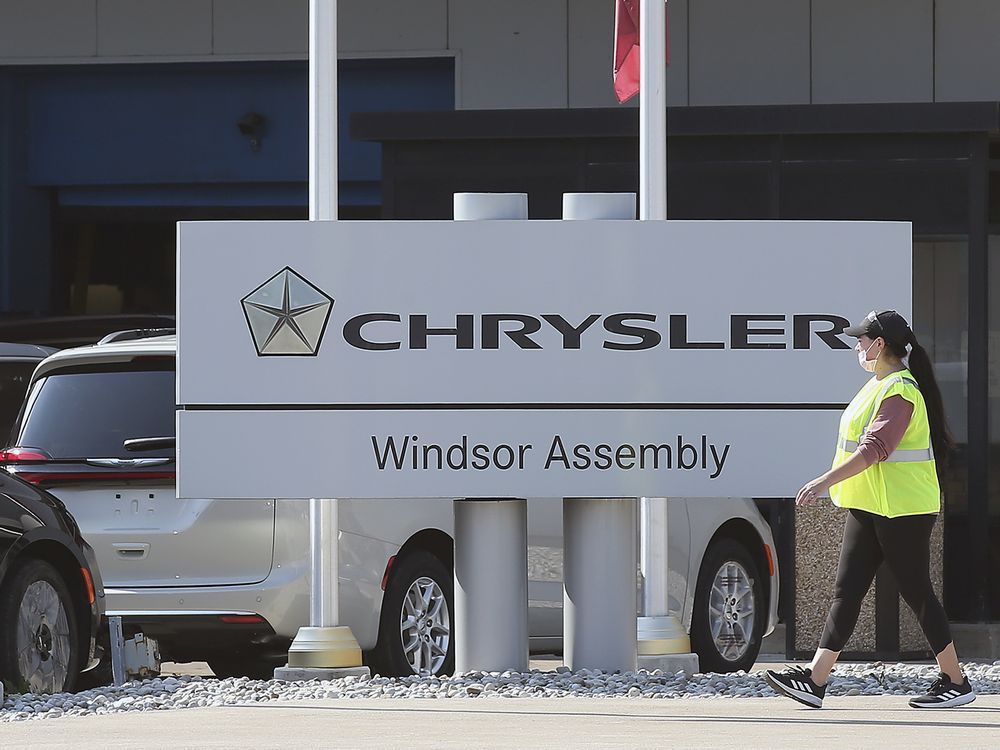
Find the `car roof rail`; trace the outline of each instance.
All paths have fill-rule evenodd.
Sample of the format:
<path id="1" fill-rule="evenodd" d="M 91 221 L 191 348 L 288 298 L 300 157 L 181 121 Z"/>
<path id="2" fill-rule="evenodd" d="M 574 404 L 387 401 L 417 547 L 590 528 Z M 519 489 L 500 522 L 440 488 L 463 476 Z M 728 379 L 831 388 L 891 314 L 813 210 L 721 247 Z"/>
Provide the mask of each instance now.
<path id="1" fill-rule="evenodd" d="M 177 332 L 175 328 L 146 328 L 142 329 L 133 329 L 114 332 L 103 337 L 98 343 L 98 346 L 111 343 L 163 336 L 173 335 Z"/>

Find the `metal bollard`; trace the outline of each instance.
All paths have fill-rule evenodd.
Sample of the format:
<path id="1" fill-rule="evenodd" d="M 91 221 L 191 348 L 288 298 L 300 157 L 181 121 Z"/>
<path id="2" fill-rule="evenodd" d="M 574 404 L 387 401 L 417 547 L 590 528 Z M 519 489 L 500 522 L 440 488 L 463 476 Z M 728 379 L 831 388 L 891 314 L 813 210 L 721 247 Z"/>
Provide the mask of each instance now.
<path id="1" fill-rule="evenodd" d="M 123 685 L 125 681 L 124 642 L 121 616 L 112 616 L 108 618 L 110 633 L 110 647 L 112 663 L 112 667 L 113 685 L 118 686 Z"/>

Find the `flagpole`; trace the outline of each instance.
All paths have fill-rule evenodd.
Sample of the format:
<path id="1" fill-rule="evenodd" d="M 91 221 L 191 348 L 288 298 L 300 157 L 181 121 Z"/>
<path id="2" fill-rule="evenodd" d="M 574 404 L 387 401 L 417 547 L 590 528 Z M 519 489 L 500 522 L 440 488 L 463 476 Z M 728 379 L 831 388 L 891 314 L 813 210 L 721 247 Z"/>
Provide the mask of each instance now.
<path id="1" fill-rule="evenodd" d="M 360 647 L 349 627 L 340 626 L 339 593 L 339 521 L 337 499 L 315 498 L 309 500 L 310 588 L 309 626 L 300 628 L 289 650 L 288 666 L 275 670 L 275 678 L 289 680 L 328 679 L 369 673 L 368 668 L 362 666 Z M 309 0 L 309 221 L 332 221 L 338 219 L 337 108 L 337 0 Z"/>
<path id="2" fill-rule="evenodd" d="M 672 671 L 682 667 L 691 673 L 697 670 L 697 658 L 691 652 L 690 639 L 680 620 L 669 612 L 668 585 L 668 502 L 666 498 L 640 498 L 640 571 L 642 575 L 642 608 L 637 623 L 638 665 L 647 669 L 662 668 Z M 639 155 L 639 220 L 667 220 L 666 37 L 666 6 L 663 0 L 643 0 L 639 5 L 639 54 L 640 58 Z"/>
<path id="3" fill-rule="evenodd" d="M 660 0 L 640 2 L 639 42 L 640 60 L 640 123 L 639 134 L 640 142 L 639 167 L 640 171 L 639 220 L 665 220 L 667 216 L 666 141 L 666 20 L 665 3 Z"/>
<path id="4" fill-rule="evenodd" d="M 310 221 L 334 220 L 338 218 L 337 112 L 337 75 L 336 0 L 310 0 L 309 53 L 309 217 Z M 337 500 L 312 498 L 310 502 L 310 545 L 311 561 L 310 626 L 316 628 L 331 627 L 339 624 L 339 598 L 337 589 L 339 576 L 338 544 L 339 528 Z"/>

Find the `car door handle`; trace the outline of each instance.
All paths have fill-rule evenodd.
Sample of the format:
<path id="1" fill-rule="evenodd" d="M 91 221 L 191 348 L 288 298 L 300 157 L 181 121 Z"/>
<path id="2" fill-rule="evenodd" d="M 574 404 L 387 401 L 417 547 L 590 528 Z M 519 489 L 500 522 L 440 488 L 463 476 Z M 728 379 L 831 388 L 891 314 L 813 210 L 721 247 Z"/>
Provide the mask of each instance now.
<path id="1" fill-rule="evenodd" d="M 112 546 L 116 551 L 119 558 L 137 560 L 146 558 L 149 551 L 149 544 L 141 543 L 113 543 Z"/>

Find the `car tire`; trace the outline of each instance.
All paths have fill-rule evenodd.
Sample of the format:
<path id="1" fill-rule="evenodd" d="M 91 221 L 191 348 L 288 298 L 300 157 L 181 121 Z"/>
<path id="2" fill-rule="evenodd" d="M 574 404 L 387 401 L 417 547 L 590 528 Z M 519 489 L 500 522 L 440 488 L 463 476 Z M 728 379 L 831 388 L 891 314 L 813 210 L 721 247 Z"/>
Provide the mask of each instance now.
<path id="1" fill-rule="evenodd" d="M 51 564 L 39 559 L 26 559 L 12 570 L 0 593 L 0 676 L 14 692 L 49 693 L 67 692 L 74 689 L 81 667 L 82 655 L 74 601 L 66 584 L 59 573 Z"/>
<path id="2" fill-rule="evenodd" d="M 373 672 L 386 676 L 410 676 L 417 674 L 449 675 L 454 671 L 454 602 L 452 573 L 439 558 L 424 550 L 414 550 L 399 558 L 394 565 L 383 598 L 377 647 L 367 657 Z"/>
<path id="3" fill-rule="evenodd" d="M 697 581 L 692 617 L 691 638 L 692 647 L 699 657 L 700 669 L 704 672 L 724 673 L 750 670 L 759 654 L 768 613 L 764 598 L 759 569 L 752 555 L 743 544 L 733 539 L 725 538 L 712 543 L 703 559 Z"/>
<path id="4" fill-rule="evenodd" d="M 98 665 L 86 672 L 81 672 L 76 683 L 75 690 L 80 691 L 89 690 L 109 686 L 113 684 L 113 677 L 110 653 L 107 653 L 101 660 Z"/>

